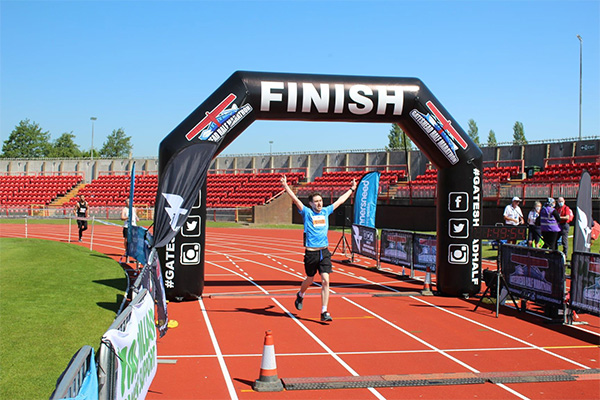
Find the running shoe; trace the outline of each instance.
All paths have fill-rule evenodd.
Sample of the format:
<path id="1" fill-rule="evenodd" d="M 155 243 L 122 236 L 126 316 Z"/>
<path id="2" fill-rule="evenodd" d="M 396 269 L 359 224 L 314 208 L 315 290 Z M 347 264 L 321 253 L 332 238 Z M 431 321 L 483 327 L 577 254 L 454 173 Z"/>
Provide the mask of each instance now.
<path id="1" fill-rule="evenodd" d="M 327 322 L 331 322 L 332 320 L 332 318 L 328 311 L 324 311 L 326 312 L 321 313 L 321 321 Z"/>
<path id="2" fill-rule="evenodd" d="M 303 304 L 303 297 L 300 296 L 299 293 L 297 293 L 295 303 L 294 303 L 297 310 L 302 310 Z"/>

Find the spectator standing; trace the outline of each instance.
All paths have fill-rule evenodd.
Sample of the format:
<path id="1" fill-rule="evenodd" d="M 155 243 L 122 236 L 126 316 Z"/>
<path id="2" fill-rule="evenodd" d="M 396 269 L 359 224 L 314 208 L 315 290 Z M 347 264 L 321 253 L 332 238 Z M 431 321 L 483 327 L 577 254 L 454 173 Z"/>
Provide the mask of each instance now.
<path id="1" fill-rule="evenodd" d="M 564 197 L 559 197 L 558 200 L 556 209 L 560 215 L 559 226 L 561 230 L 559 235 L 562 241 L 563 252 L 567 258 L 569 246 L 568 248 L 568 242 L 570 226 L 570 222 L 573 220 L 574 216 L 573 212 L 565 202 Z"/>
<path id="2" fill-rule="evenodd" d="M 511 225 L 516 226 L 524 224 L 524 220 L 522 211 L 519 205 L 521 198 L 514 196 L 512 200 L 511 204 L 507 205 L 504 210 L 503 217 L 506 225 Z M 508 241 L 508 243 L 516 244 L 516 241 Z"/>
<path id="3" fill-rule="evenodd" d="M 542 237 L 541 232 L 541 227 L 537 224 L 541 209 L 541 202 L 536 201 L 532 210 L 529 212 L 527 221 L 528 225 L 528 246 L 533 247 L 538 247 L 538 243 Z"/>
<path id="4" fill-rule="evenodd" d="M 555 207 L 555 200 L 552 198 L 548 198 L 545 205 L 540 212 L 540 223 L 543 240 L 545 242 L 543 247 L 553 250 L 557 250 L 557 241 L 560 230 L 558 222 L 560 220 L 560 216 Z"/>

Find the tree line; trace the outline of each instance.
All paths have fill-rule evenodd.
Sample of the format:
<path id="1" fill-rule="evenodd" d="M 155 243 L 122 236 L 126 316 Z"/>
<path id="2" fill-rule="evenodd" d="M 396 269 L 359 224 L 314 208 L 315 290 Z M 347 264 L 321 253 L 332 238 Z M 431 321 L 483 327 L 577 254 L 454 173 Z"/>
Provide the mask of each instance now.
<path id="1" fill-rule="evenodd" d="M 405 132 L 397 124 L 392 124 L 388 137 L 389 142 L 385 150 L 399 150 L 412 149 L 412 141 L 407 136 Z M 516 121 L 513 127 L 513 145 L 524 145 L 528 143 L 525 136 L 523 123 Z M 474 143 L 481 146 L 477 124 L 473 119 L 469 119 L 468 124 L 468 131 L 467 133 Z M 498 142 L 494 131 L 490 129 L 487 139 L 487 146 L 497 146 Z"/>
<path id="2" fill-rule="evenodd" d="M 66 132 L 59 136 L 56 140 L 52 141 L 49 132 L 44 130 L 35 122 L 26 119 L 20 121 L 3 143 L 1 157 L 7 158 L 88 158 L 92 156 L 91 149 L 86 151 L 80 149 L 78 145 L 74 142 L 75 136 L 72 132 L 68 133 Z M 126 135 L 122 128 L 113 130 L 108 136 L 100 149 L 93 149 L 93 157 L 116 158 L 128 158 L 132 150 L 131 137 Z"/>
<path id="3" fill-rule="evenodd" d="M 72 132 L 63 134 L 55 140 L 51 142 L 49 131 L 44 132 L 38 124 L 25 118 L 18 124 L 4 142 L 2 148 L 1 158 L 88 158 L 92 156 L 91 149 L 86 151 L 80 150 L 78 145 L 74 142 L 75 136 Z M 132 150 L 131 137 L 126 135 L 122 128 L 112 130 L 99 150 L 93 149 L 93 157 L 116 158 L 128 158 Z M 385 150 L 412 150 L 412 141 L 398 125 L 392 124 L 388 137 L 388 144 Z M 527 144 L 522 123 L 517 120 L 513 127 L 513 144 L 518 145 Z M 477 124 L 472 118 L 468 120 L 468 134 L 475 144 L 481 145 Z M 497 142 L 494 130 L 490 130 L 487 139 L 487 146 L 496 146 Z"/>

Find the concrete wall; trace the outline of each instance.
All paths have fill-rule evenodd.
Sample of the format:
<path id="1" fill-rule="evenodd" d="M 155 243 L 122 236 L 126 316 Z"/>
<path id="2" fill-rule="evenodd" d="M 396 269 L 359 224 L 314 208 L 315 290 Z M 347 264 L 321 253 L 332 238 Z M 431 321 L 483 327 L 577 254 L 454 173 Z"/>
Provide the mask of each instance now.
<path id="1" fill-rule="evenodd" d="M 294 208 L 290 197 L 285 193 L 272 200 L 269 204 L 253 207 L 254 213 L 254 223 L 259 224 L 292 224 L 292 213 Z"/>

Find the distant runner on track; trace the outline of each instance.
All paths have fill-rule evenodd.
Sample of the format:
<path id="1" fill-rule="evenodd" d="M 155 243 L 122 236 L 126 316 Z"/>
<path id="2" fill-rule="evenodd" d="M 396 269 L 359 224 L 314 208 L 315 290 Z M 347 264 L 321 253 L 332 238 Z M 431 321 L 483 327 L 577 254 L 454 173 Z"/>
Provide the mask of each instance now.
<path id="1" fill-rule="evenodd" d="M 305 207 L 288 185 L 286 176 L 282 175 L 281 182 L 284 188 L 298 209 L 303 218 L 304 224 L 304 242 L 305 250 L 304 261 L 306 276 L 296 296 L 295 305 L 296 309 L 301 310 L 305 292 L 313 282 L 316 271 L 321 274 L 321 299 L 322 303 L 321 320 L 327 322 L 332 321 L 332 317 L 327 310 L 329 298 L 329 276 L 332 271 L 331 254 L 328 248 L 328 243 L 329 215 L 349 198 L 356 189 L 357 185 L 356 180 L 352 180 L 351 188 L 330 205 L 323 208 L 323 200 L 320 193 L 310 193 L 309 198 L 310 207 Z"/>
<path id="2" fill-rule="evenodd" d="M 76 202 L 74 212 L 77 218 L 78 232 L 79 234 L 78 241 L 82 243 L 82 236 L 84 231 L 88 229 L 88 223 L 86 219 L 88 216 L 88 211 L 89 209 L 87 201 L 85 199 L 85 195 L 81 194 L 78 201 Z"/>

